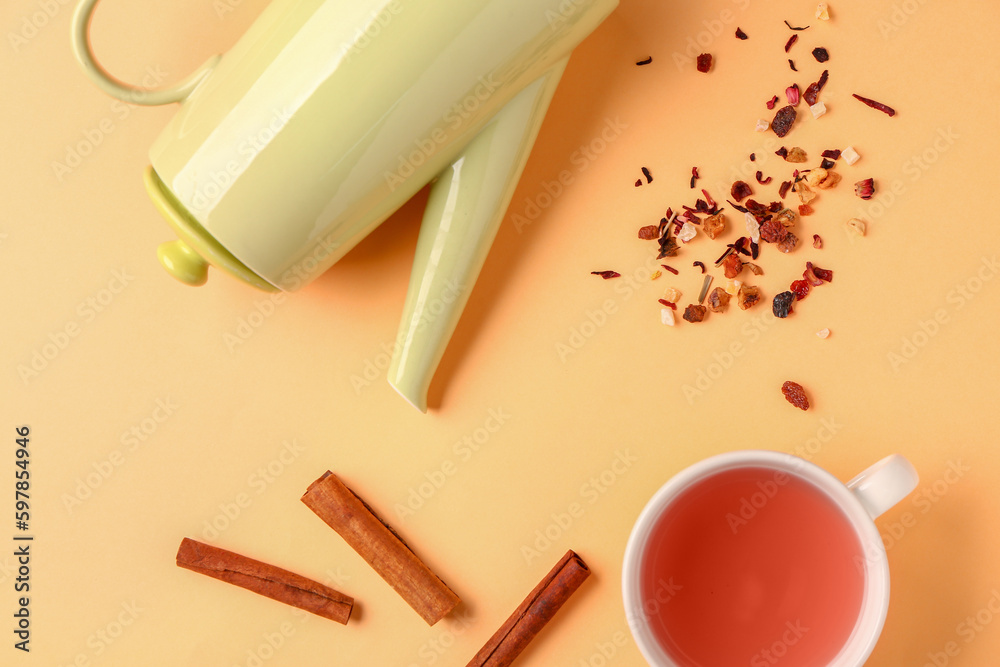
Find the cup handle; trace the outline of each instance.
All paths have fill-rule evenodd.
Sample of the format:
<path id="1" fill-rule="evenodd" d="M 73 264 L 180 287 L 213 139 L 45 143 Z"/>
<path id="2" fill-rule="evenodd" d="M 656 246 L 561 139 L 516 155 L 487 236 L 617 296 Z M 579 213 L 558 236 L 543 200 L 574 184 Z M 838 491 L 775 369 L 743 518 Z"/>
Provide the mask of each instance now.
<path id="1" fill-rule="evenodd" d="M 860 501 L 873 520 L 881 515 L 899 502 L 915 489 L 919 481 L 918 473 L 909 461 L 899 454 L 893 454 L 876 463 L 859 474 L 847 483 L 847 486 Z"/>
<path id="2" fill-rule="evenodd" d="M 80 62 L 88 76 L 99 89 L 111 96 L 130 104 L 149 106 L 163 105 L 183 101 L 210 72 L 222 57 L 216 54 L 192 74 L 175 85 L 157 89 L 142 89 L 120 81 L 107 72 L 95 59 L 89 37 L 90 22 L 96 5 L 99 0 L 82 0 L 75 11 L 72 22 L 72 46 L 75 57 Z"/>

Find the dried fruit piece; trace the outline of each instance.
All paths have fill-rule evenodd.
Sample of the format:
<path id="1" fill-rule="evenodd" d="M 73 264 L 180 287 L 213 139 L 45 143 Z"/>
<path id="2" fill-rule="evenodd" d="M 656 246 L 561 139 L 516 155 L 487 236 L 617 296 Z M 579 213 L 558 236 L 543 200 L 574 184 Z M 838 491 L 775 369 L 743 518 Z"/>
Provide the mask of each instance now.
<path id="1" fill-rule="evenodd" d="M 640 228 L 638 234 L 638 238 L 644 240 L 652 240 L 658 238 L 659 235 L 658 230 L 658 226 L 654 225 L 648 225 Z"/>
<path id="2" fill-rule="evenodd" d="M 805 182 L 801 181 L 796 184 L 796 191 L 802 204 L 808 204 L 815 199 L 817 195 L 809 187 Z"/>
<path id="3" fill-rule="evenodd" d="M 785 161 L 792 163 L 803 163 L 807 161 L 807 154 L 801 147 L 794 147 L 790 149 L 789 148 L 787 156 L 785 156 Z"/>
<path id="4" fill-rule="evenodd" d="M 742 285 L 742 281 L 736 280 L 727 280 L 725 291 L 731 296 L 735 296 L 738 294 L 739 290 Z"/>
<path id="5" fill-rule="evenodd" d="M 855 192 L 857 196 L 865 200 L 871 199 L 874 193 L 874 182 L 873 178 L 869 178 L 855 183 Z"/>
<path id="6" fill-rule="evenodd" d="M 652 273 L 650 280 L 656 280 L 662 276 L 662 272 L 658 270 L 657 270 Z"/>
<path id="7" fill-rule="evenodd" d="M 788 208 L 784 208 L 775 215 L 774 220 L 778 222 L 787 228 L 795 227 L 796 222 L 796 216 L 795 212 Z"/>
<path id="8" fill-rule="evenodd" d="M 738 254 L 734 253 L 726 257 L 723 263 L 724 274 L 726 278 L 732 279 L 737 277 L 743 269 L 743 263 Z"/>
<path id="9" fill-rule="evenodd" d="M 694 267 L 698 267 L 701 269 L 701 273 L 703 276 L 706 272 L 706 267 L 704 263 L 700 261 L 696 261 L 692 263 Z"/>
<path id="10" fill-rule="evenodd" d="M 788 191 L 792 185 L 792 181 L 783 181 L 779 187 L 779 194 L 780 198 L 784 199 Z"/>
<path id="11" fill-rule="evenodd" d="M 828 70 L 824 70 L 818 81 L 811 84 L 810 85 L 803 94 L 803 98 L 808 105 L 813 106 L 818 100 L 818 95 L 828 80 Z"/>
<path id="12" fill-rule="evenodd" d="M 747 261 L 744 265 L 751 273 L 758 276 L 763 275 L 763 269 L 758 265 Z"/>
<path id="13" fill-rule="evenodd" d="M 842 178 L 840 174 L 832 170 L 828 170 L 826 177 L 817 184 L 820 189 L 829 189 L 835 187 L 840 182 Z"/>
<path id="14" fill-rule="evenodd" d="M 675 303 L 679 302 L 682 295 L 681 291 L 675 288 L 671 287 L 665 291 L 664 295 L 664 299 L 669 302 Z"/>
<path id="15" fill-rule="evenodd" d="M 731 297 L 726 291 L 726 290 L 720 287 L 716 287 L 709 295 L 707 303 L 707 307 L 713 312 L 724 312 L 727 308 Z"/>
<path id="16" fill-rule="evenodd" d="M 797 236 L 793 233 L 789 231 L 787 235 L 777 245 L 778 250 L 786 254 L 792 251 L 796 246 L 798 242 Z"/>
<path id="17" fill-rule="evenodd" d="M 694 323 L 703 321 L 707 313 L 707 309 L 705 306 L 696 304 L 689 304 L 686 308 L 682 318 L 689 322 Z"/>
<path id="18" fill-rule="evenodd" d="M 745 215 L 745 222 L 747 231 L 752 242 L 759 242 L 760 238 L 760 224 L 754 214 L 748 211 Z"/>
<path id="19" fill-rule="evenodd" d="M 795 295 L 790 291 L 786 291 L 778 294 L 773 298 L 772 307 L 772 311 L 775 316 L 779 318 L 785 318 L 793 312 L 792 305 L 795 299 Z"/>
<path id="20" fill-rule="evenodd" d="M 812 54 L 817 61 L 821 63 L 827 62 L 829 59 L 829 54 L 826 48 L 818 47 L 812 50 Z"/>
<path id="21" fill-rule="evenodd" d="M 601 276 L 604 280 L 620 277 L 620 273 L 610 270 L 606 270 L 604 271 L 597 271 L 591 272 L 592 275 L 596 275 Z"/>
<path id="22" fill-rule="evenodd" d="M 859 219 L 854 218 L 849 220 L 846 224 L 853 232 L 860 236 L 865 236 L 866 232 L 866 223 Z"/>
<path id="23" fill-rule="evenodd" d="M 831 159 L 832 160 L 837 160 L 841 155 L 841 150 L 833 149 L 823 150 L 822 157 Z"/>
<path id="24" fill-rule="evenodd" d="M 706 235 L 710 238 L 714 240 L 725 231 L 725 216 L 721 212 L 705 219 L 702 224 L 702 227 Z"/>
<path id="25" fill-rule="evenodd" d="M 668 326 L 675 326 L 675 321 L 674 310 L 667 308 L 661 308 L 661 323 Z"/>
<path id="26" fill-rule="evenodd" d="M 782 386 L 782 393 L 786 399 L 794 406 L 803 410 L 807 410 L 810 406 L 808 399 L 802 386 L 796 382 L 790 381 L 786 381 Z"/>
<path id="27" fill-rule="evenodd" d="M 685 222 L 677 233 L 676 238 L 682 242 L 687 243 L 694 239 L 697 234 L 697 229 L 691 222 Z"/>
<path id="28" fill-rule="evenodd" d="M 779 157 L 786 158 L 788 154 L 788 149 L 783 146 L 776 151 L 775 150 L 775 154 L 779 156 Z"/>
<path id="29" fill-rule="evenodd" d="M 831 332 L 829 328 L 825 328 L 815 333 L 819 338 L 824 339 L 828 338 L 830 336 Z"/>
<path id="30" fill-rule="evenodd" d="M 771 127 L 778 137 L 782 137 L 786 136 L 795 120 L 797 114 L 794 107 L 789 105 L 779 109 L 771 123 Z"/>
<path id="31" fill-rule="evenodd" d="M 823 243 L 822 238 L 817 234 L 813 234 L 813 247 L 816 249 L 822 249 Z"/>
<path id="32" fill-rule="evenodd" d="M 809 204 L 803 204 L 798 206 L 799 215 L 803 216 L 807 216 L 813 214 L 814 210 Z"/>
<path id="33" fill-rule="evenodd" d="M 790 49 L 798 39 L 798 34 L 793 34 L 788 40 L 785 45 L 784 49 L 786 53 L 789 52 Z"/>
<path id="34" fill-rule="evenodd" d="M 785 226 L 773 219 L 764 222 L 760 227 L 760 238 L 769 243 L 777 243 L 784 239 L 789 233 Z"/>
<path id="35" fill-rule="evenodd" d="M 789 65 L 791 70 L 796 72 L 798 71 L 792 59 L 788 59 L 787 61 Z"/>
<path id="36" fill-rule="evenodd" d="M 892 117 L 896 113 L 894 109 L 884 104 L 868 98 L 855 94 L 852 95 L 852 96 L 870 107 L 883 112 Z"/>
<path id="37" fill-rule="evenodd" d="M 737 27 L 736 31 L 735 36 L 741 40 L 745 40 L 748 39 L 748 35 L 744 32 L 738 27 Z"/>
<path id="38" fill-rule="evenodd" d="M 768 121 L 764 119 L 758 119 L 755 127 L 755 131 L 762 132 L 769 130 L 770 125 Z"/>
<path id="39" fill-rule="evenodd" d="M 706 73 L 710 70 L 712 65 L 713 59 L 711 54 L 704 53 L 697 56 L 697 69 L 699 72 Z"/>
<path id="40" fill-rule="evenodd" d="M 822 101 L 817 101 L 816 103 L 810 106 L 810 110 L 814 118 L 818 118 L 826 113 L 827 109 L 825 103 Z"/>
<path id="41" fill-rule="evenodd" d="M 811 186 L 816 186 L 825 179 L 827 178 L 829 171 L 823 168 L 814 168 L 805 175 L 805 182 Z"/>
<path id="42" fill-rule="evenodd" d="M 757 304 L 760 299 L 760 291 L 758 287 L 744 284 L 740 286 L 737 295 L 737 303 L 742 310 L 746 310 Z"/>
<path id="43" fill-rule="evenodd" d="M 735 181 L 731 188 L 731 196 L 738 202 L 740 202 L 747 197 L 753 194 L 753 193 L 749 185 L 743 181 Z"/>
<path id="44" fill-rule="evenodd" d="M 827 3 L 819 3 L 817 6 L 815 16 L 818 19 L 826 21 L 830 19 L 829 11 Z"/>
<path id="45" fill-rule="evenodd" d="M 787 87 L 785 91 L 787 99 L 790 105 L 797 106 L 800 100 L 800 90 L 797 84 L 794 84 L 788 87 Z"/>
<path id="46" fill-rule="evenodd" d="M 667 299 L 658 299 L 658 302 L 662 305 L 674 310 L 676 310 L 676 303 L 665 300 Z"/>
<path id="47" fill-rule="evenodd" d="M 833 275 L 833 271 L 814 266 L 811 262 L 807 262 L 807 267 L 812 270 L 815 276 L 821 280 L 827 282 L 832 282 Z"/>
<path id="48" fill-rule="evenodd" d="M 755 177 L 759 185 L 760 184 L 765 185 L 771 182 L 772 177 L 763 178 L 763 172 L 758 170 L 755 175 Z"/>
<path id="49" fill-rule="evenodd" d="M 642 66 L 650 64 L 652 62 L 652 58 L 651 56 L 641 61 L 636 62 L 637 67 L 638 66 Z"/>
<path id="50" fill-rule="evenodd" d="M 795 295 L 798 300 L 802 300 L 807 296 L 811 289 L 810 283 L 806 280 L 796 280 L 791 283 L 790 290 Z"/>
<path id="51" fill-rule="evenodd" d="M 647 181 L 647 183 L 651 183 L 653 180 L 653 178 L 650 172 L 647 167 L 644 166 L 640 168 L 642 172 Z"/>
<path id="52" fill-rule="evenodd" d="M 843 150 L 841 154 L 843 158 L 844 158 L 848 165 L 853 165 L 859 160 L 861 156 L 857 152 L 852 146 L 849 146 Z"/>
<path id="53" fill-rule="evenodd" d="M 667 265 L 661 264 L 661 267 L 666 270 L 675 275 L 679 274 L 678 270 L 672 267 Z"/>
<path id="54" fill-rule="evenodd" d="M 774 95 L 771 99 L 766 102 L 766 105 L 769 110 L 773 110 L 775 106 L 779 99 L 777 95 Z"/>
<path id="55" fill-rule="evenodd" d="M 666 235 L 660 238 L 660 251 L 656 259 L 662 259 L 666 257 L 671 257 L 676 256 L 679 247 L 673 237 Z"/>

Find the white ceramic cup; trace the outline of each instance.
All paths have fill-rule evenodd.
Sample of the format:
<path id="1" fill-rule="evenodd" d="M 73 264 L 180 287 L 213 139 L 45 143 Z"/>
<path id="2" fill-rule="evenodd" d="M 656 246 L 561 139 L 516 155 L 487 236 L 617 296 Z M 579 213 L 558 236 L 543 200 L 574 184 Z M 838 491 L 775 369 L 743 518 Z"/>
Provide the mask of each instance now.
<path id="1" fill-rule="evenodd" d="M 657 522 L 671 507 L 680 494 L 702 480 L 722 472 L 743 468 L 765 468 L 795 476 L 821 491 L 841 509 L 854 529 L 864 553 L 865 583 L 861 608 L 852 633 L 830 664 L 839 667 L 860 667 L 875 647 L 887 614 L 889 599 L 889 578 L 888 561 L 879 532 L 873 520 L 903 499 L 916 488 L 919 480 L 917 472 L 904 457 L 894 454 L 878 462 L 845 484 L 823 469 L 801 458 L 778 452 L 758 450 L 732 452 L 710 457 L 680 472 L 659 489 L 642 511 L 632 531 L 625 551 L 622 582 L 625 611 L 631 632 L 646 660 L 655 667 L 690 667 L 671 658 L 655 637 L 649 623 L 649 601 L 642 598 L 640 575 L 643 556 Z M 725 629 L 721 628 L 719 640 L 725 642 Z"/>

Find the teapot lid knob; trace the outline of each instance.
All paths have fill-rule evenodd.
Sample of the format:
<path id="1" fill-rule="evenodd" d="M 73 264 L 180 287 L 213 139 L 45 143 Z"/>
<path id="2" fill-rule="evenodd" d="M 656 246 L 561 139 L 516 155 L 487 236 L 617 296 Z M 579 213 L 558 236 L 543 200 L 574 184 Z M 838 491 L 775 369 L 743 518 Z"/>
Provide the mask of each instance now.
<path id="1" fill-rule="evenodd" d="M 207 280 L 208 262 L 186 243 L 182 239 L 160 244 L 157 250 L 157 257 L 168 273 L 181 282 L 193 286 L 204 285 Z"/>

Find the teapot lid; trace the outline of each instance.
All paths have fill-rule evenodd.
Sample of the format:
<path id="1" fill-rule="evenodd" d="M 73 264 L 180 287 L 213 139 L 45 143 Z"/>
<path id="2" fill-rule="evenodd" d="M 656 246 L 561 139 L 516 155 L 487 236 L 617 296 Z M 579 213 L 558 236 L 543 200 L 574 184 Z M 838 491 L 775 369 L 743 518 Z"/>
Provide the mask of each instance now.
<path id="1" fill-rule="evenodd" d="M 157 248 L 157 255 L 160 262 L 173 277 L 186 284 L 193 286 L 203 285 L 207 280 L 207 271 L 210 264 L 263 291 L 275 292 L 279 290 L 250 269 L 227 250 L 206 230 L 202 227 L 176 198 L 151 166 L 147 166 L 143 176 L 146 190 L 155 206 L 177 234 L 180 239 L 162 244 Z"/>

